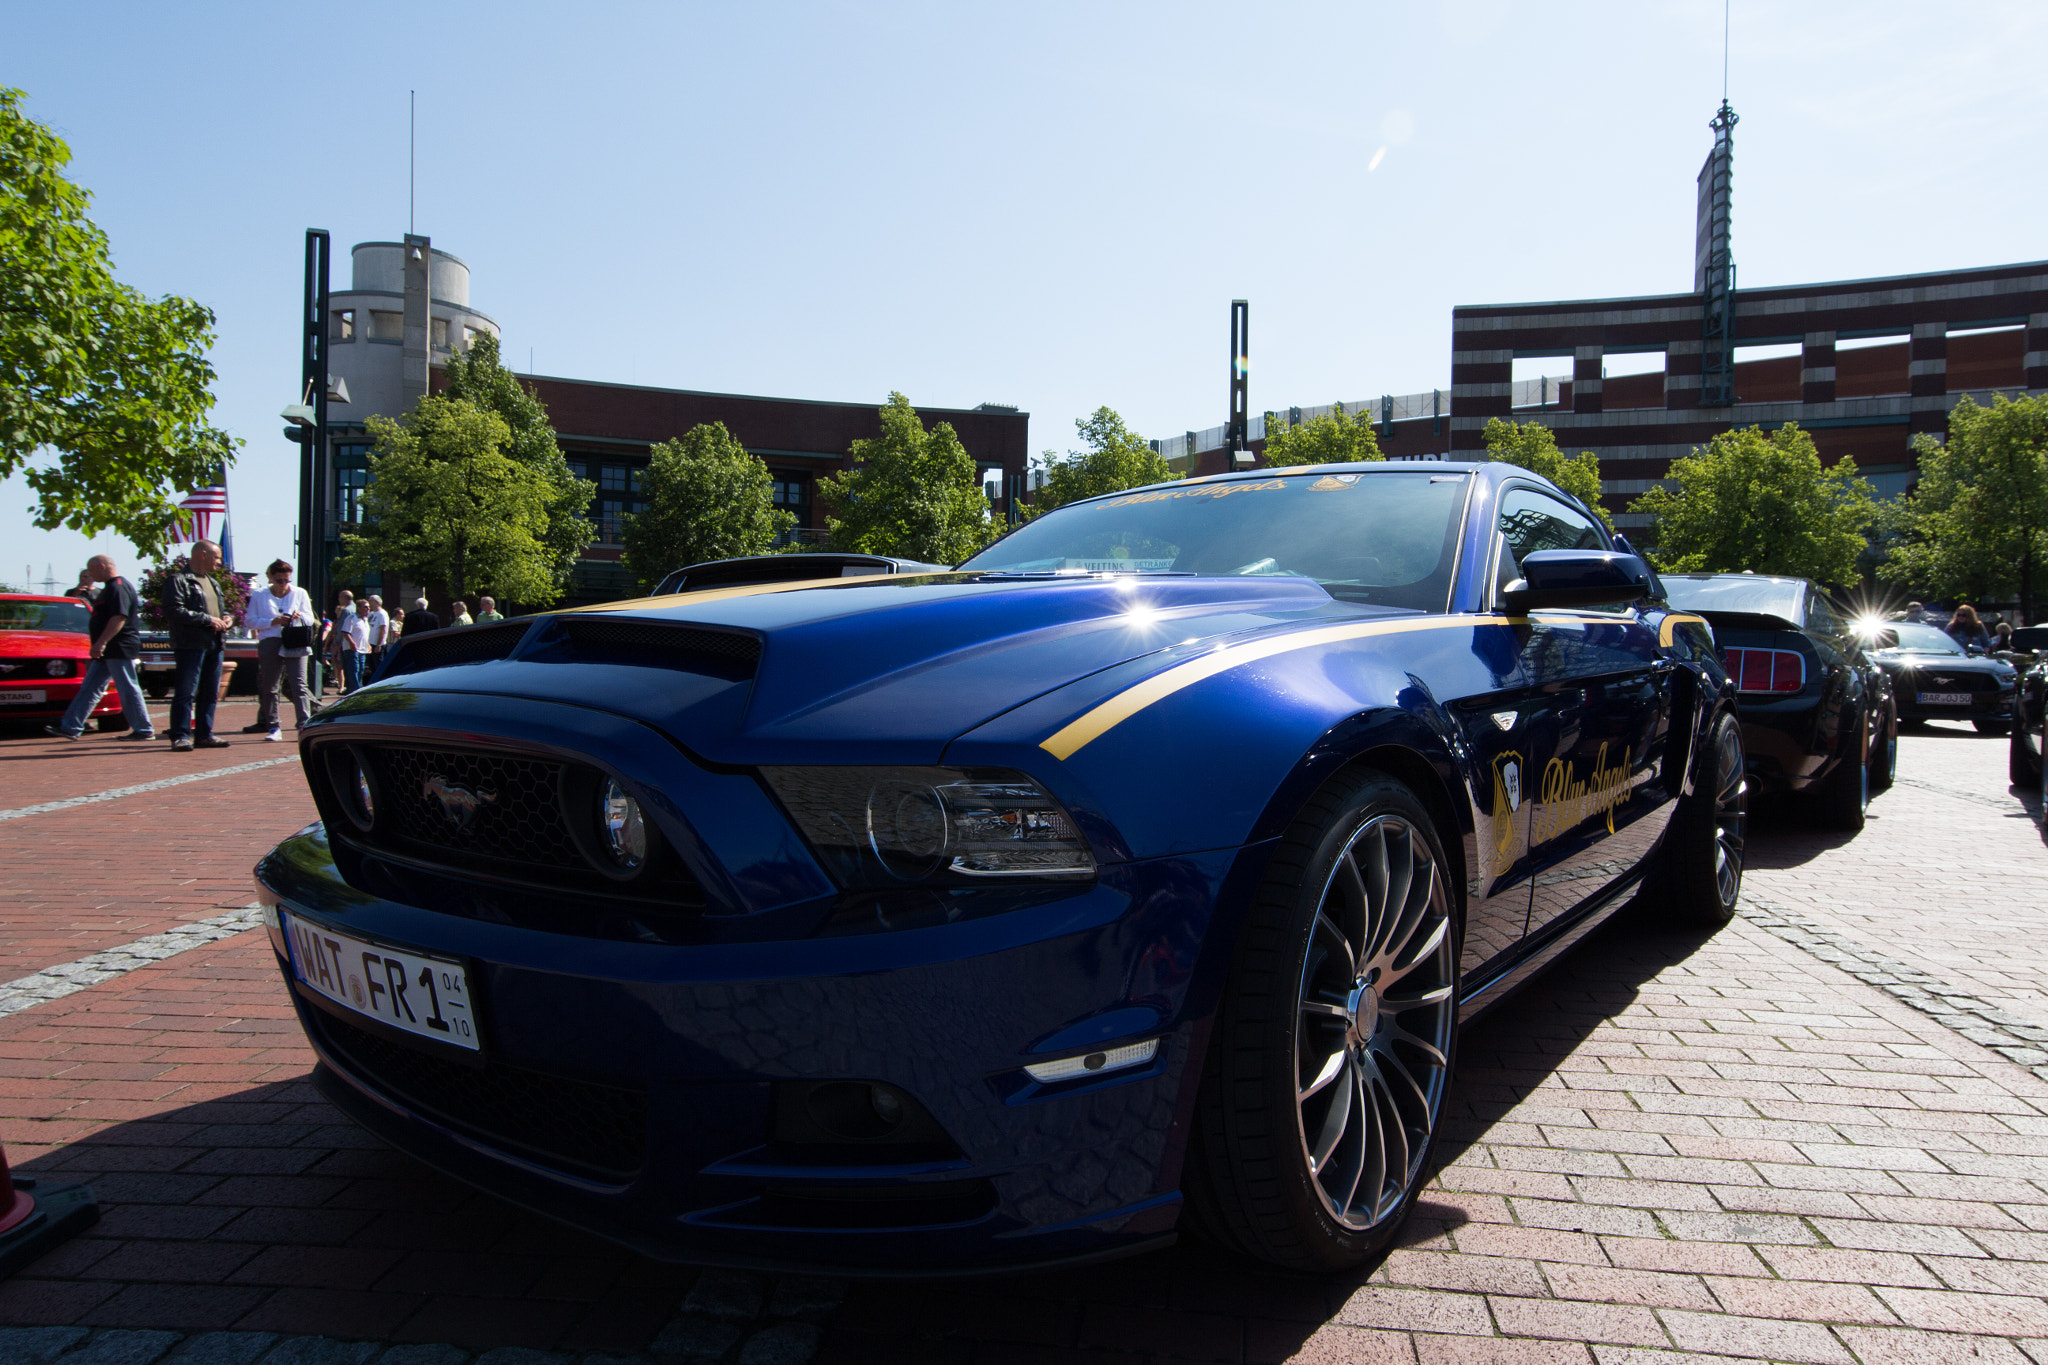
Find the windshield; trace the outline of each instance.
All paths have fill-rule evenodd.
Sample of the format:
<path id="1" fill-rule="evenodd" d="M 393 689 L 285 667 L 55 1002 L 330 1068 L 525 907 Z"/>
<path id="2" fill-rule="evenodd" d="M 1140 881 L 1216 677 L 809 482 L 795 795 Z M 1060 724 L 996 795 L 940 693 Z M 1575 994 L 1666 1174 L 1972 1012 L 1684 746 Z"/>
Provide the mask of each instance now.
<path id="1" fill-rule="evenodd" d="M 1285 576 L 1311 579 L 1342 600 L 1420 611 L 1445 611 L 1469 474 L 1393 471 L 1293 474 L 1168 486 L 1060 508 L 1028 523 L 960 566 L 968 571 L 1044 574 L 1068 572 L 1168 572 L 1220 576 Z"/>
<path id="2" fill-rule="evenodd" d="M 1774 616 L 1797 624 L 1801 619 L 1801 605 L 1806 585 L 1799 581 L 1739 575 L 1693 576 L 1666 575 L 1661 578 L 1669 601 L 1674 607 L 1694 611 L 1720 611 Z"/>
<path id="3" fill-rule="evenodd" d="M 1944 631 L 1932 625 L 1900 622 L 1887 624 L 1882 628 L 1897 631 L 1899 641 L 1896 650 L 1900 652 L 1957 656 L 1965 654 L 1963 648 Z M 1889 649 L 1878 652 L 1894 652 Z"/>
<path id="4" fill-rule="evenodd" d="M 80 602 L 72 601 L 62 602 L 22 600 L 0 600 L 0 630 L 19 630 L 67 633 L 84 635 L 89 631 L 90 609 Z"/>

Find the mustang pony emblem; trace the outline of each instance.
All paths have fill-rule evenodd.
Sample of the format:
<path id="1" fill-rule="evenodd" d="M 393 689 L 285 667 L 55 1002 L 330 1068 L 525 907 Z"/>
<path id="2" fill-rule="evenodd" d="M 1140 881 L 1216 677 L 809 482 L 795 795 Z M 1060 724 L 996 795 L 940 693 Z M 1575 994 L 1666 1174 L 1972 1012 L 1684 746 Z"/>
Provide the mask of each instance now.
<path id="1" fill-rule="evenodd" d="M 493 791 L 474 791 L 451 783 L 436 773 L 426 778 L 422 785 L 422 795 L 436 799 L 439 803 L 442 811 L 458 831 L 466 829 L 479 809 L 496 801 L 497 793 Z"/>

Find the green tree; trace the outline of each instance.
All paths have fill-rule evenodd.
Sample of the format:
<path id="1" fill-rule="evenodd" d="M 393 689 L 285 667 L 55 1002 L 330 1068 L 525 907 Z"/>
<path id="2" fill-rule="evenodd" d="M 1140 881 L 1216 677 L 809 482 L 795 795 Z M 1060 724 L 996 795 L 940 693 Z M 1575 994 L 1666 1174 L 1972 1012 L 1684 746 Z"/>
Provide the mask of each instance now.
<path id="1" fill-rule="evenodd" d="M 894 391 L 880 411 L 882 435 L 852 443 L 853 469 L 818 480 L 817 493 L 828 512 L 829 545 L 837 550 L 893 556 L 956 565 L 987 543 L 995 532 L 973 460 L 949 423 L 939 422 L 927 432 L 905 396 Z"/>
<path id="2" fill-rule="evenodd" d="M 453 596 L 477 590 L 524 604 L 548 606 L 562 594 L 547 537 L 550 501 L 558 492 L 548 477 L 505 453 L 513 435 L 503 418 L 466 400 L 437 395 L 423 397 L 400 423 L 374 415 L 368 421 L 375 442 L 360 531 L 345 529 L 338 578 L 366 577 L 375 570 L 392 571 L 418 582 L 446 582 Z"/>
<path id="3" fill-rule="evenodd" d="M 21 472 L 36 496 L 34 523 L 43 530 L 64 526 L 89 535 L 111 530 L 125 536 L 145 555 L 165 545 L 174 508 L 169 494 L 197 487 L 218 466 L 232 461 L 236 440 L 208 424 L 215 374 L 207 359 L 215 315 L 198 303 L 171 295 L 154 301 L 114 279 L 107 236 L 86 216 L 90 195 L 63 176 L 71 154 L 64 141 L 22 113 L 23 92 L 0 88 L 0 481 Z M 54 462 L 28 463 L 44 451 L 55 453 Z"/>
<path id="4" fill-rule="evenodd" d="M 773 506 L 773 478 L 766 466 L 732 437 L 722 422 L 696 425 L 681 438 L 652 446 L 643 485 L 648 510 L 628 517 L 624 533 L 624 561 L 643 587 L 651 588 L 672 570 L 694 563 L 769 553 L 779 533 L 793 525 L 796 517 Z"/>
<path id="5" fill-rule="evenodd" d="M 1074 419 L 1085 449 L 1060 456 L 1049 450 L 1045 452 L 1049 465 L 1045 485 L 1034 493 L 1030 514 L 1037 515 L 1070 502 L 1176 478 L 1163 456 L 1151 449 L 1144 439 L 1129 430 L 1118 413 L 1104 405 L 1086 419 Z"/>
<path id="6" fill-rule="evenodd" d="M 1492 417 L 1482 432 L 1488 460 L 1513 464 L 1544 477 L 1585 504 L 1612 532 L 1613 522 L 1600 502 L 1601 486 L 1598 458 L 1588 450 L 1569 460 L 1558 447 L 1552 429 L 1537 420 L 1521 424 Z"/>
<path id="7" fill-rule="evenodd" d="M 1276 420 L 1267 422 L 1263 457 L 1267 466 L 1282 467 L 1329 463 L 1367 462 L 1383 460 L 1369 416 L 1364 413 L 1352 415 L 1338 402 L 1332 413 L 1320 415 L 1298 425 Z"/>
<path id="8" fill-rule="evenodd" d="M 1890 506 L 1901 539 L 1879 570 L 1881 576 L 1932 596 L 1978 599 L 2017 596 L 2024 621 L 2035 622 L 2035 601 L 2043 568 L 2048 566 L 2048 397 L 2023 397 L 2015 401 L 2000 393 L 1988 409 L 1964 395 L 1950 414 L 1946 446 L 1923 434 L 1914 440 L 1921 475 L 1913 497 Z"/>
<path id="9" fill-rule="evenodd" d="M 597 533 L 587 514 L 596 485 L 575 475 L 559 447 L 545 408 L 533 390 L 525 385 L 502 363 L 499 338 L 480 330 L 465 353 L 455 352 L 445 364 L 446 397 L 465 400 L 502 418 L 510 434 L 503 450 L 506 455 L 544 477 L 552 488 L 546 497 L 547 527 L 539 536 L 548 551 L 548 570 L 558 589 L 566 591 L 578 559 Z"/>
<path id="10" fill-rule="evenodd" d="M 1671 465 L 1670 476 L 1680 485 L 1676 492 L 1658 486 L 1632 504 L 1630 511 L 1655 519 L 1654 562 L 1671 573 L 1741 571 L 1806 577 L 1839 587 L 1857 581 L 1856 562 L 1877 511 L 1869 483 L 1858 475 L 1852 458 L 1824 468 L 1810 435 L 1789 422 L 1770 434 L 1757 427 L 1729 430 Z"/>

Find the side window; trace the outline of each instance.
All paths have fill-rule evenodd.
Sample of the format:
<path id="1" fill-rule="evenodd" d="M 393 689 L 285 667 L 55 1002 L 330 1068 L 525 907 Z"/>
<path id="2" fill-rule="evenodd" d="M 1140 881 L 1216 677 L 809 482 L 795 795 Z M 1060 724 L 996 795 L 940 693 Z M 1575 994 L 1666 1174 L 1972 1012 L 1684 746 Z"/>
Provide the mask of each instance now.
<path id="1" fill-rule="evenodd" d="M 1817 594 L 1810 594 L 1806 611 L 1808 629 L 1821 635 L 1838 636 L 1846 634 L 1846 628 L 1838 615 L 1827 600 Z"/>
<path id="2" fill-rule="evenodd" d="M 1541 550 L 1607 548 L 1595 523 L 1583 513 L 1534 489 L 1518 487 L 1509 489 L 1502 497 L 1499 529 L 1514 560 L 1513 570 L 1504 560 L 1500 571 L 1510 577 L 1519 577 L 1519 562 L 1529 554 Z"/>

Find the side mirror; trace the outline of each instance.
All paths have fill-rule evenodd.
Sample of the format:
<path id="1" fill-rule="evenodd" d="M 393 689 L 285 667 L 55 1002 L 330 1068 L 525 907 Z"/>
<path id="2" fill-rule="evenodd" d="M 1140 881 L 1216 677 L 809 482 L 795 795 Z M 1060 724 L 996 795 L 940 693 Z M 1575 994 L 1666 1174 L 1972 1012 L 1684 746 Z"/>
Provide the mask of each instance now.
<path id="1" fill-rule="evenodd" d="M 1551 550 L 1532 552 L 1521 561 L 1523 577 L 1507 585 L 1501 593 L 1503 606 L 1512 613 L 1561 608 L 1624 605 L 1642 600 L 1649 594 L 1650 573 L 1645 563 L 1632 554 L 1593 550 Z"/>

